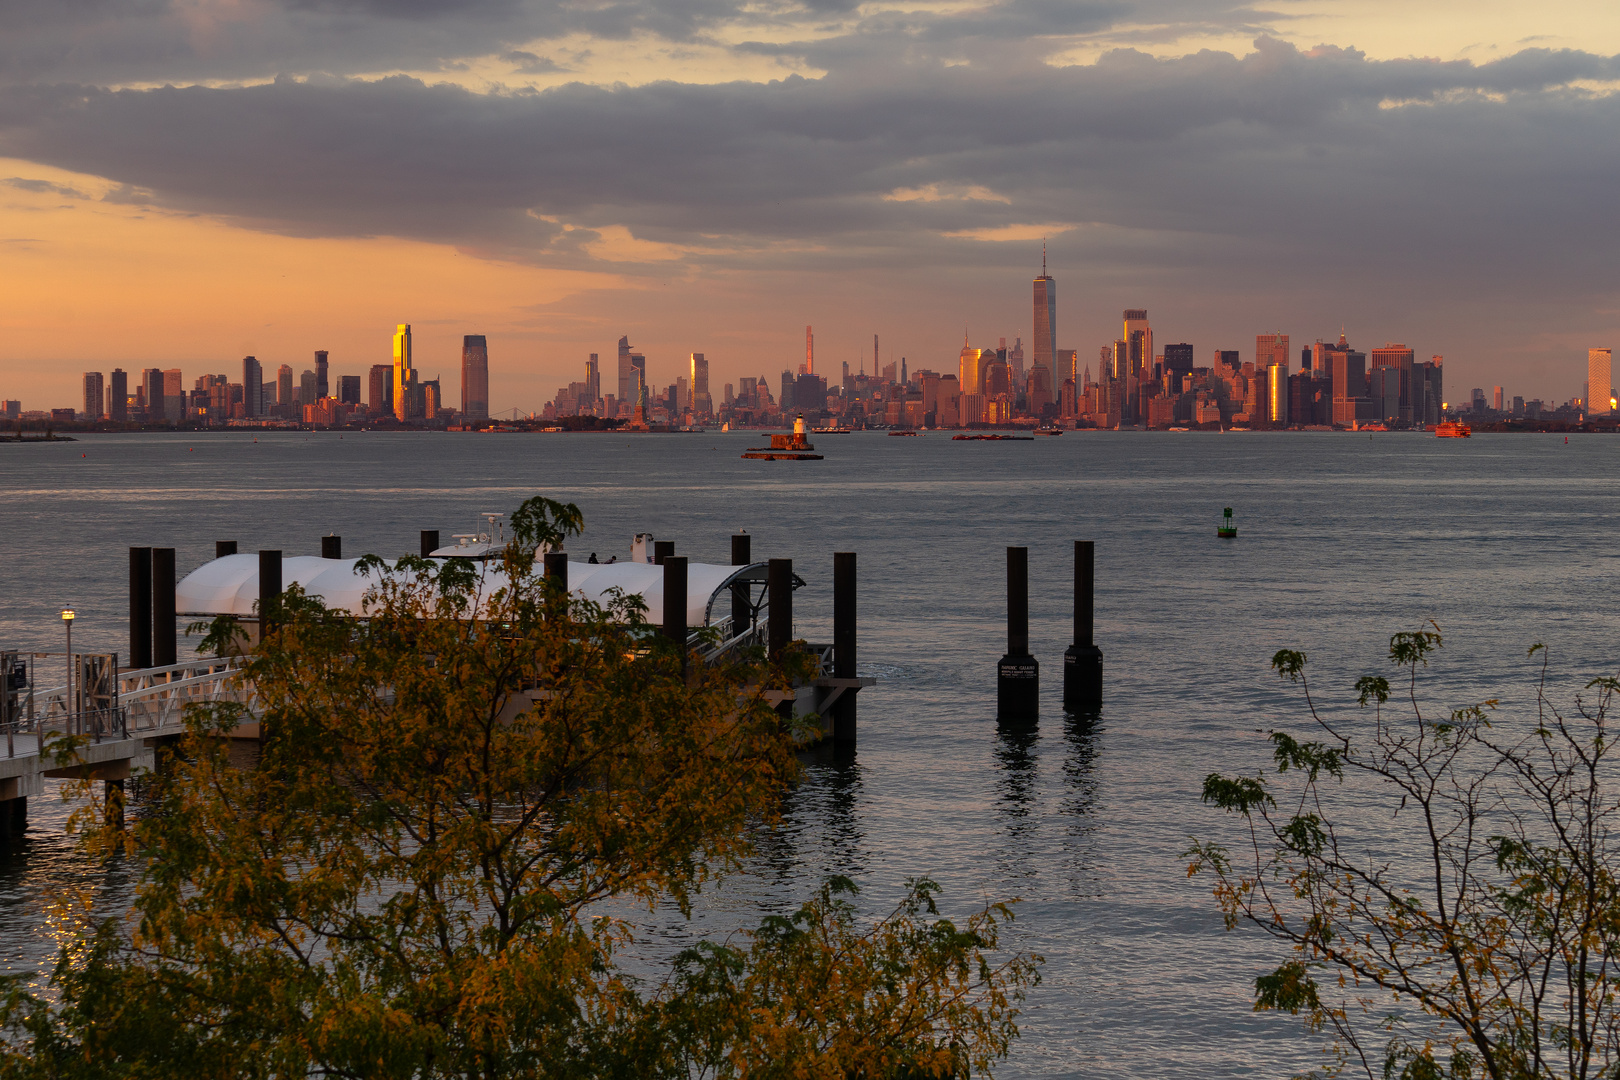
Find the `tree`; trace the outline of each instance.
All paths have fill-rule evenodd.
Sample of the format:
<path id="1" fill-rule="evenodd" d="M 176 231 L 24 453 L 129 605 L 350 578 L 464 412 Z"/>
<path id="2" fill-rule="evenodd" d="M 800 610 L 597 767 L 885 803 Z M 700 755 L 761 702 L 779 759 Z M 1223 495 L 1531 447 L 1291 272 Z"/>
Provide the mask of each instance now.
<path id="1" fill-rule="evenodd" d="M 614 955 L 632 940 L 634 909 L 672 901 L 683 913 L 704 883 L 741 865 L 753 831 L 771 826 L 797 773 L 795 729 L 785 727 L 767 695 L 791 682 L 796 668 L 751 655 L 690 665 L 646 623 L 639 598 L 619 597 L 604 607 L 566 596 L 536 571 L 534 551 L 580 531 L 577 508 L 535 498 L 511 517 L 516 539 L 490 571 L 463 560 L 361 561 L 374 582 L 362 620 L 291 590 L 264 616 L 265 633 L 246 658 L 258 705 L 196 709 L 173 767 L 154 780 L 156 809 L 125 834 L 108 827 L 94 805 L 77 822 L 93 853 L 144 859 L 131 923 L 101 922 L 62 956 L 53 975 L 54 1002 L 30 997 L 15 983 L 4 1013 L 15 1051 L 0 1064 L 3 1076 L 692 1076 L 695 1066 L 728 1075 L 894 1075 L 901 1065 L 928 1076 L 961 1075 L 1005 1055 L 1034 958 L 989 962 L 1006 908 L 988 908 L 961 930 L 934 915 L 931 883 L 919 882 L 896 914 L 864 933 L 831 891 L 736 945 L 710 945 L 679 958 L 662 985 L 642 985 L 617 967 Z M 254 768 L 233 766 L 225 737 L 256 716 L 263 748 Z M 820 946 L 841 981 L 788 980 Z M 842 1048 L 831 1067 L 781 1056 L 815 1046 Z M 214 624 L 213 647 L 246 648 L 234 622 Z"/>
<path id="2" fill-rule="evenodd" d="M 1348 1068 L 1375 1077 L 1608 1078 L 1620 1071 L 1620 1032 L 1616 1012 L 1616 963 L 1620 958 L 1620 903 L 1611 835 L 1617 807 L 1607 719 L 1617 680 L 1593 679 L 1566 716 L 1548 700 L 1543 646 L 1534 719 L 1498 719 L 1495 699 L 1434 715 L 1419 702 L 1418 674 L 1442 643 L 1438 626 L 1391 637 L 1389 659 L 1401 672 L 1402 707 L 1387 709 L 1394 691 L 1384 676 L 1364 676 L 1356 686 L 1363 719 L 1331 719 L 1319 711 L 1305 676 L 1306 655 L 1283 649 L 1271 661 L 1281 677 L 1301 687 L 1319 742 L 1272 730 L 1274 773 L 1205 779 L 1202 799 L 1241 818 L 1249 836 L 1240 857 L 1218 843 L 1194 844 L 1188 873 L 1209 872 L 1229 930 L 1244 922 L 1293 947 L 1293 958 L 1256 980 L 1255 1007 L 1301 1014 L 1311 1029 L 1332 1032 L 1333 1074 Z"/>

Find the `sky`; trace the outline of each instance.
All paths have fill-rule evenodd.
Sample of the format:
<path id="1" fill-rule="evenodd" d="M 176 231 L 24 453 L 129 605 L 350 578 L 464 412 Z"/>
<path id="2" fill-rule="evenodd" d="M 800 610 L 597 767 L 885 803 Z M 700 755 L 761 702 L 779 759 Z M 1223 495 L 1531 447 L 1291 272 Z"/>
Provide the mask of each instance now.
<path id="1" fill-rule="evenodd" d="M 1398 341 L 1444 360 L 1450 401 L 1476 385 L 1559 402 L 1581 392 L 1588 347 L 1619 345 L 1620 4 L 1473 0 L 990 0 L 10 0 L 0 5 L 0 394 L 33 409 L 73 404 L 82 371 L 157 366 L 240 377 L 242 355 L 301 371 L 325 348 L 338 375 L 387 362 L 394 324 L 411 323 L 418 369 L 458 387 L 461 335 L 489 337 L 492 410 L 537 410 L 597 352 L 608 377 L 620 334 L 647 355 L 652 383 L 672 383 L 694 350 L 709 357 L 713 386 L 796 367 L 813 324 L 818 372 L 871 363 L 874 333 L 884 361 L 951 372 L 961 346 L 1029 336 L 1043 240 L 1058 296 L 1057 343 L 1094 368 L 1125 307 L 1147 307 L 1157 343 L 1193 342 L 1200 364 L 1225 347 L 1252 359 L 1256 333 L 1285 332 L 1299 345 L 1344 333 L 1358 348 Z"/>

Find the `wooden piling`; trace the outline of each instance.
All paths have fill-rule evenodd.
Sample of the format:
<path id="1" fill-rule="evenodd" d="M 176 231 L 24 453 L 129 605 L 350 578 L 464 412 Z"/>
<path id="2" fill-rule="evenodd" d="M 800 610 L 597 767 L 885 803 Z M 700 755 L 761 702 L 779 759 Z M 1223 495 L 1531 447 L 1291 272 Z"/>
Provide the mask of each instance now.
<path id="1" fill-rule="evenodd" d="M 833 594 L 833 673 L 835 678 L 852 679 L 856 677 L 857 627 L 856 552 L 835 552 L 834 557 Z M 852 745 L 856 743 L 857 725 L 857 695 L 853 689 L 845 689 L 833 709 L 833 738 L 835 745 Z"/>
<path id="2" fill-rule="evenodd" d="M 674 557 L 675 547 L 674 541 L 660 541 L 654 540 L 654 557 L 653 561 L 655 565 L 663 565 L 667 558 Z"/>
<path id="3" fill-rule="evenodd" d="M 151 666 L 162 667 L 177 664 L 176 589 L 176 567 L 175 548 L 152 548 L 151 553 Z"/>
<path id="4" fill-rule="evenodd" d="M 259 611 L 261 639 L 272 627 L 276 619 L 282 587 L 282 550 L 260 549 L 259 554 Z"/>
<path id="5" fill-rule="evenodd" d="M 752 611 L 750 601 L 749 587 L 745 584 L 732 585 L 732 601 L 731 612 L 733 637 L 741 633 L 751 622 Z M 731 565 L 735 567 L 748 566 L 751 562 L 751 535 L 744 532 L 731 535 Z"/>
<path id="6" fill-rule="evenodd" d="M 1028 549 L 1024 547 L 1007 547 L 1007 581 L 1008 597 L 1007 620 L 1007 653 L 997 665 L 998 719 L 1004 721 L 1030 721 L 1038 719 L 1039 711 L 1038 663 L 1028 650 Z"/>
<path id="7" fill-rule="evenodd" d="M 238 546 L 236 541 L 232 540 L 218 540 L 215 544 L 215 558 L 222 558 L 228 556 L 238 554 Z"/>
<path id="8" fill-rule="evenodd" d="M 129 655 L 131 667 L 136 670 L 152 667 L 152 549 L 148 547 L 130 547 Z"/>
<path id="9" fill-rule="evenodd" d="M 772 660 L 780 659 L 793 639 L 793 615 L 792 608 L 793 574 L 791 559 L 769 559 L 767 571 L 768 618 L 768 654 Z"/>
<path id="10" fill-rule="evenodd" d="M 337 560 L 342 558 L 341 549 L 341 537 L 336 535 L 326 535 L 321 537 L 321 558 Z"/>
<path id="11" fill-rule="evenodd" d="M 1076 714 L 1100 712 L 1102 705 L 1102 653 L 1094 642 L 1094 586 L 1095 582 L 1094 541 L 1074 541 L 1074 642 L 1064 655 L 1064 707 L 1067 712 Z"/>
<path id="12" fill-rule="evenodd" d="M 440 547 L 439 530 L 420 530 L 420 555 L 424 558 L 430 557 L 433 551 Z"/>

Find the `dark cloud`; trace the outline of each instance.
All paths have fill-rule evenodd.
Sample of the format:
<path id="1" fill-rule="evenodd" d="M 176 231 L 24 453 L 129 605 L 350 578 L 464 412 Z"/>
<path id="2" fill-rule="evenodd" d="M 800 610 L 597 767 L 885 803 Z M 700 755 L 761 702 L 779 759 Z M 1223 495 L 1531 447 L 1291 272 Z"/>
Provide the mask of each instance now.
<path id="1" fill-rule="evenodd" d="M 44 180 L 18 177 L 10 177 L 0 181 L 8 186 L 22 190 L 37 193 L 55 193 L 69 198 L 86 199 L 91 197 L 77 188 Z"/>

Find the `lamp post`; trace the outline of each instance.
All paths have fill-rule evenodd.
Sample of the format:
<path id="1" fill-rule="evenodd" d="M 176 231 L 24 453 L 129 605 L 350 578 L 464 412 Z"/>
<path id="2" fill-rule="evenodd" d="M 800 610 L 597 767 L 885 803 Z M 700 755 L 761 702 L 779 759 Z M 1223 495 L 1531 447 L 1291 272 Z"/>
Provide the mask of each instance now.
<path id="1" fill-rule="evenodd" d="M 60 613 L 66 632 L 66 645 L 67 649 L 66 670 L 67 678 L 63 701 L 64 714 L 71 714 L 71 707 L 73 688 L 73 660 L 71 644 L 71 633 L 75 612 L 71 606 L 65 606 Z"/>

